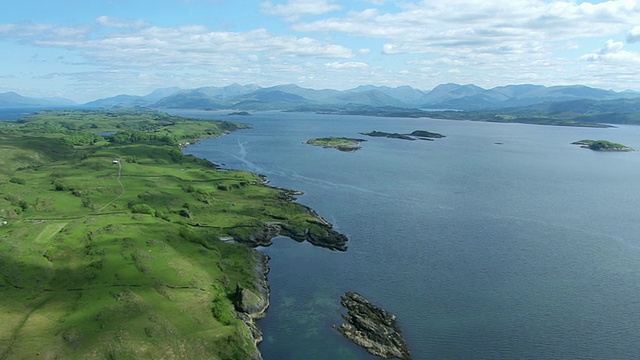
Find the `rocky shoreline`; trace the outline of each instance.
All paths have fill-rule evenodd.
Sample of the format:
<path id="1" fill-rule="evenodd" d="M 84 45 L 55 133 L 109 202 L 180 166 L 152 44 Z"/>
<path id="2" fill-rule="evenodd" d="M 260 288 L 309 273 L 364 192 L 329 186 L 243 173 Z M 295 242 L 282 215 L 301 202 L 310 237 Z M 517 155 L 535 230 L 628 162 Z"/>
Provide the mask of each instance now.
<path id="1" fill-rule="evenodd" d="M 272 246 L 272 239 L 277 236 L 285 236 L 299 242 L 307 241 L 313 245 L 339 251 L 346 251 L 348 238 L 333 229 L 333 225 L 311 208 L 302 204 L 298 204 L 312 219 L 306 221 L 311 226 L 302 228 L 278 221 L 264 223 L 262 230 L 251 235 L 244 235 L 232 232 L 230 234 L 234 241 L 254 248 L 260 246 Z M 253 251 L 256 257 L 257 263 L 255 267 L 256 285 L 254 289 L 249 289 L 237 283 L 234 299 L 234 305 L 238 318 L 244 322 L 249 331 L 250 338 L 256 346 L 256 352 L 251 356 L 251 360 L 263 360 L 257 346 L 263 339 L 262 333 L 255 321 L 265 316 L 269 305 L 270 288 L 267 276 L 269 272 L 269 256 L 254 249 Z M 279 191 L 279 196 L 281 200 L 293 202 L 303 192 L 268 185 L 269 181 L 264 175 L 259 175 L 262 181 L 262 185 L 270 187 Z"/>
<path id="2" fill-rule="evenodd" d="M 233 240 L 251 247 L 266 246 L 272 245 L 272 239 L 278 236 L 285 236 L 299 242 L 307 241 L 313 245 L 339 251 L 347 251 L 347 246 L 348 238 L 344 235 L 334 230 L 332 224 L 321 216 L 313 209 L 305 205 L 299 204 L 314 219 L 308 221 L 309 225 L 314 225 L 315 231 L 310 227 L 303 227 L 293 226 L 287 223 L 277 221 L 267 222 L 263 224 L 262 231 L 249 235 L 245 235 L 235 232 L 230 232 Z M 292 193 L 284 193 L 284 196 L 290 197 Z"/>
<path id="3" fill-rule="evenodd" d="M 371 354 L 387 359 L 393 359 L 410 360 L 411 356 L 405 340 L 402 338 L 400 330 L 396 320 L 396 316 L 383 309 L 376 306 L 359 294 L 354 292 L 347 292 L 341 299 L 341 305 L 348 310 L 348 314 L 342 316 L 347 323 L 341 325 L 336 329 L 347 338 L 356 344 L 363 347 Z"/>
<path id="4" fill-rule="evenodd" d="M 267 277 L 269 270 L 268 262 L 269 256 L 258 251 L 254 250 L 257 262 L 255 269 L 257 284 L 254 290 L 242 287 L 240 284 L 236 284 L 235 303 L 235 308 L 239 319 L 243 321 L 249 330 L 251 339 L 256 347 L 263 339 L 262 333 L 255 321 L 264 317 L 270 304 L 270 289 Z M 251 358 L 253 360 L 260 360 L 263 358 L 258 350 Z"/>

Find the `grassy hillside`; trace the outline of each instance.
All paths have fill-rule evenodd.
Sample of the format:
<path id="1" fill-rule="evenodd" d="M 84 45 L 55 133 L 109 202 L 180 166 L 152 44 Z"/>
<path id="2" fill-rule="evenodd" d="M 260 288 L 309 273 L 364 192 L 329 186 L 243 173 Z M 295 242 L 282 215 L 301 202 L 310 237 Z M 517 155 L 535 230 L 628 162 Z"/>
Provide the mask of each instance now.
<path id="1" fill-rule="evenodd" d="M 238 127 L 230 123 L 188 120 L 159 113 L 139 112 L 95 112 L 76 111 L 40 113 L 16 123 L 3 121 L 0 128 L 0 214 L 0 311 L 0 359 L 141 359 L 240 359 L 254 357 L 257 351 L 244 323 L 237 319 L 233 304 L 237 284 L 249 289 L 257 287 L 255 269 L 258 260 L 253 250 L 243 245 L 223 242 L 233 234 L 261 233 L 266 223 L 276 222 L 320 233 L 318 221 L 306 208 L 294 203 L 280 190 L 263 186 L 259 176 L 242 172 L 217 170 L 209 162 L 182 154 L 178 145 L 200 138 L 220 135 Z M 106 138 L 95 134 L 107 131 L 119 132 Z"/>

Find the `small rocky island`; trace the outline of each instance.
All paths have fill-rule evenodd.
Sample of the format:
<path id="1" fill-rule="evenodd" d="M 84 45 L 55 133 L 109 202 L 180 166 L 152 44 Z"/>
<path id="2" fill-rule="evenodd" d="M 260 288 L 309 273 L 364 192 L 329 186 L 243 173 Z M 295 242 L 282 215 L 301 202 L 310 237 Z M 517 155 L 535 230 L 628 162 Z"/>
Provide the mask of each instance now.
<path id="1" fill-rule="evenodd" d="M 590 150 L 598 151 L 621 152 L 625 152 L 634 151 L 634 149 L 624 145 L 604 140 L 579 140 L 570 144 L 579 145 L 583 148 L 592 149 Z"/>
<path id="2" fill-rule="evenodd" d="M 325 148 L 334 148 L 340 151 L 347 152 L 354 152 L 362 148 L 360 144 L 367 140 L 361 139 L 350 138 L 340 137 L 326 137 L 324 138 L 317 138 L 311 139 L 305 142 L 305 144 L 324 147 Z"/>
<path id="3" fill-rule="evenodd" d="M 341 304 L 348 310 L 348 314 L 342 317 L 348 322 L 341 325 L 336 329 L 347 338 L 356 344 L 363 347 L 371 354 L 387 359 L 403 359 L 407 360 L 411 359 L 411 355 L 398 327 L 395 315 L 391 314 L 387 311 L 374 305 L 358 293 L 352 292 L 347 292 L 341 299 Z"/>
<path id="4" fill-rule="evenodd" d="M 245 111 L 242 111 L 238 112 L 233 112 L 228 114 L 228 116 L 251 116 L 251 114 L 249 112 Z"/>
<path id="5" fill-rule="evenodd" d="M 393 138 L 412 141 L 415 140 L 425 140 L 432 141 L 437 138 L 444 138 L 445 136 L 441 134 L 422 130 L 416 130 L 409 134 L 393 133 L 384 132 L 378 131 L 374 131 L 367 133 L 360 133 L 363 135 L 374 137 L 380 137 Z"/>

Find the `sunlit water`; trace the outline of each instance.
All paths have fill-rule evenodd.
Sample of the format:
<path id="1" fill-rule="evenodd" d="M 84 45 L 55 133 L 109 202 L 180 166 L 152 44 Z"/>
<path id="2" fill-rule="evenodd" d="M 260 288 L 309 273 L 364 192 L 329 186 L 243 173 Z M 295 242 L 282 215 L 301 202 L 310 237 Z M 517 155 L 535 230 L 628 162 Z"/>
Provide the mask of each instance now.
<path id="1" fill-rule="evenodd" d="M 195 117 L 224 119 L 248 123 L 253 127 L 191 146 L 185 151 L 228 167 L 266 174 L 274 185 L 305 191 L 298 201 L 314 208 L 351 239 L 347 253 L 339 253 L 281 238 L 264 251 L 272 257 L 270 279 L 272 294 L 268 316 L 259 322 L 266 340 L 259 346 L 266 360 L 295 359 L 368 359 L 373 357 L 347 341 L 331 327 L 342 323 L 339 296 L 353 289 L 396 315 L 415 359 L 638 359 L 640 346 L 640 153 L 598 153 L 569 144 L 580 139 L 606 139 L 640 149 L 640 127 L 623 126 L 611 129 L 595 129 L 417 119 L 384 118 L 267 112 L 247 117 L 227 117 L 221 112 L 178 112 Z M 347 153 L 302 144 L 310 138 L 329 136 L 364 137 L 358 133 L 375 130 L 406 133 L 419 129 L 438 132 L 448 137 L 431 142 L 368 137 L 360 152 Z"/>

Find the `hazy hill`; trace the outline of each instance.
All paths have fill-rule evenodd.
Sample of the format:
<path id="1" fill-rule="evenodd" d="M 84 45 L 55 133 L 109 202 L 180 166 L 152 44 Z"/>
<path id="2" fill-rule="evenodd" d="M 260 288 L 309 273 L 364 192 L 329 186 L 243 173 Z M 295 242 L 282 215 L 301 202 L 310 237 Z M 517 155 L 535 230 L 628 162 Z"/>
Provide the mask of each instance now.
<path id="1" fill-rule="evenodd" d="M 167 87 L 169 88 L 165 88 L 157 89 L 142 98 L 149 101 L 154 102 L 158 101 L 168 96 L 170 96 L 179 92 L 183 90 L 182 89 L 178 87 Z"/>
<path id="2" fill-rule="evenodd" d="M 377 107 L 385 106 L 402 107 L 408 107 L 409 104 L 391 96 L 386 94 L 380 90 L 376 89 L 365 91 L 354 91 L 340 92 L 326 99 L 327 103 L 338 105 L 363 105 Z"/>
<path id="3" fill-rule="evenodd" d="M 499 108 L 521 106 L 525 106 L 547 102 L 563 101 L 583 99 L 600 100 L 609 100 L 620 98 L 638 97 L 638 93 L 626 92 L 620 93 L 608 90 L 604 90 L 580 85 L 546 87 L 538 85 L 511 85 L 498 87 L 490 89 L 485 89 L 472 85 L 444 84 L 435 88 L 424 96 L 421 106 L 426 108 L 445 109 L 476 110 L 487 108 Z"/>
<path id="4" fill-rule="evenodd" d="M 78 104 L 69 99 L 56 97 L 38 98 L 26 97 L 13 92 L 8 92 L 4 93 L 0 93 L 0 108 L 29 107 L 54 106 L 74 106 Z"/>
<path id="5" fill-rule="evenodd" d="M 262 89 L 253 93 L 240 97 L 234 99 L 235 103 L 231 107 L 244 110 L 265 110 L 290 109 L 313 104 L 316 103 L 299 95 L 279 90 L 269 89 L 271 90 Z"/>
<path id="6" fill-rule="evenodd" d="M 294 84 L 286 84 L 263 88 L 254 84 L 245 85 L 233 84 L 222 87 L 204 87 L 193 89 L 182 89 L 175 87 L 158 89 L 145 96 L 120 95 L 88 102 L 84 106 L 94 108 L 110 108 L 143 107 L 167 109 L 202 109 L 206 110 L 227 109 L 250 110 L 292 110 L 325 111 L 366 108 L 431 109 L 445 109 L 475 111 L 521 107 L 556 102 L 583 100 L 606 101 L 610 100 L 640 98 L 640 93 L 631 91 L 618 92 L 579 85 L 561 86 L 545 86 L 529 84 L 509 85 L 487 89 L 471 84 L 464 85 L 450 83 L 438 85 L 428 92 L 408 86 L 390 87 L 385 86 L 363 85 L 349 90 L 317 89 L 304 88 Z M 0 94 L 0 107 L 58 106 L 75 105 L 71 100 L 61 99 L 40 99 L 26 98 L 14 92 Z"/>
<path id="7" fill-rule="evenodd" d="M 207 110 L 212 109 L 219 109 L 224 108 L 223 104 L 204 93 L 199 91 L 190 91 L 188 92 L 181 92 L 164 98 L 155 103 L 151 104 L 150 107 L 157 108 L 172 108 L 195 109 L 203 109 Z"/>
<path id="8" fill-rule="evenodd" d="M 112 97 L 96 100 L 84 104 L 84 106 L 91 108 L 117 108 L 140 107 L 144 107 L 148 106 L 154 102 L 150 100 L 147 100 L 143 97 L 139 96 L 127 95 L 123 94 Z"/>
<path id="9" fill-rule="evenodd" d="M 225 101 L 229 99 L 251 93 L 259 90 L 262 88 L 260 86 L 252 84 L 243 86 L 235 83 L 228 86 L 222 87 L 203 87 L 192 90 L 196 92 L 202 93 L 219 101 Z"/>
<path id="10" fill-rule="evenodd" d="M 608 113 L 616 113 L 620 114 L 631 113 L 635 113 L 640 114 L 640 97 L 634 98 L 623 98 L 611 100 L 601 100 L 583 99 L 566 101 L 546 102 L 529 106 L 510 109 L 510 112 L 517 113 L 540 113 L 544 114 L 565 113 L 585 114 Z"/>

